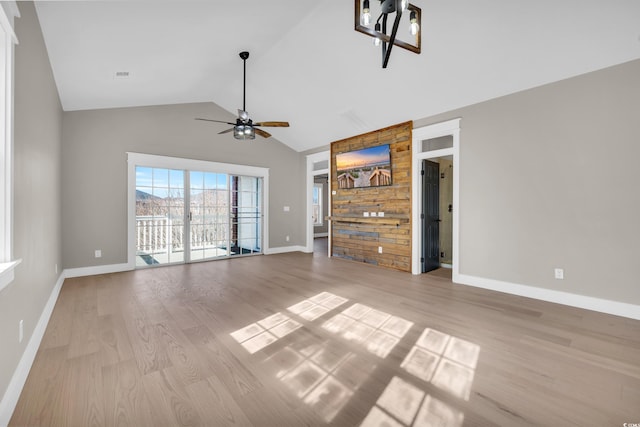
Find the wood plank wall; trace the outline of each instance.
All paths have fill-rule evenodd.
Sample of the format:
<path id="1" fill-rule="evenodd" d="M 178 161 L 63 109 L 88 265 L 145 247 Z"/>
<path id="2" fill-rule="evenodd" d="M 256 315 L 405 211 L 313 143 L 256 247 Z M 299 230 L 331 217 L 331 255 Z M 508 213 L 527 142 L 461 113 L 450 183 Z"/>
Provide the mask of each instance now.
<path id="1" fill-rule="evenodd" d="M 409 272 L 411 268 L 411 151 L 413 123 L 409 121 L 401 124 L 331 143 L 331 157 L 332 191 L 336 192 L 332 197 L 332 256 L 358 261 Z M 379 187 L 343 189 L 338 188 L 336 165 L 336 154 L 380 145 L 390 144 L 392 176 L 392 185 Z M 384 218 L 364 218 L 363 212 L 384 212 Z M 382 247 L 382 254 L 378 252 L 378 247 Z"/>

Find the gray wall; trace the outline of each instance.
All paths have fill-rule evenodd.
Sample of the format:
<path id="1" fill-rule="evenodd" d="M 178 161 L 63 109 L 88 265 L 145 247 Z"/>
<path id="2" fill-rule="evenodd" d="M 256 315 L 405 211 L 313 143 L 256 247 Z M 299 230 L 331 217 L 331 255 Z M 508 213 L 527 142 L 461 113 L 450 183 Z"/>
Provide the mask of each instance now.
<path id="1" fill-rule="evenodd" d="M 640 251 L 640 123 L 640 60 L 624 64 L 475 105 L 415 122 L 415 127 L 461 116 L 460 187 L 460 273 L 469 275 L 640 305 L 639 267 Z M 555 267 L 565 268 L 565 280 L 555 280 L 552 273 Z"/>
<path id="2" fill-rule="evenodd" d="M 14 282 L 0 292 L 0 388 L 0 397 L 4 393 L 28 341 L 59 276 L 55 271 L 56 264 L 61 268 L 61 241 L 60 162 L 62 111 L 33 3 L 29 2 L 18 2 L 22 18 L 16 19 L 16 31 L 19 42 L 15 52 L 14 193 L 14 258 L 21 258 L 22 262 L 16 269 Z M 18 344 L 18 322 L 24 320 L 24 341 Z"/>
<path id="3" fill-rule="evenodd" d="M 234 120 L 233 116 L 211 103 L 200 103 L 147 107 L 65 112 L 63 120 L 62 176 L 63 222 L 63 262 L 65 268 L 70 268 L 127 263 L 127 151 L 270 168 L 269 245 L 275 247 L 305 244 L 304 220 L 305 216 L 304 162 L 301 155 L 272 138 L 266 139 L 258 137 L 253 141 L 237 142 L 230 134 L 218 135 L 227 125 L 195 121 L 194 117 L 201 117 Z M 102 259 L 94 258 L 94 249 L 102 249 Z M 290 206 L 290 212 L 283 212 L 283 206 Z M 290 236 L 290 242 L 285 241 L 286 234 Z"/>

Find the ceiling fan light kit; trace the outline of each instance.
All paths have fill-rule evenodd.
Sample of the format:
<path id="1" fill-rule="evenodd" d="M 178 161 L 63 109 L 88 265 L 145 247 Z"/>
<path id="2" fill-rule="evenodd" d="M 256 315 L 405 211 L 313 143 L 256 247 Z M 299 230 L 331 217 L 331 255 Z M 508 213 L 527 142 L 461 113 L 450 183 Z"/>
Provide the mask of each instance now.
<path id="1" fill-rule="evenodd" d="M 241 140 L 251 139 L 255 139 L 255 131 L 252 125 L 248 125 L 239 124 L 234 127 L 234 138 Z"/>
<path id="2" fill-rule="evenodd" d="M 382 45 L 382 68 L 387 68 L 391 52 L 393 45 L 398 46 L 415 53 L 420 54 L 421 50 L 421 9 L 405 0 L 355 0 L 355 10 L 354 29 L 357 31 L 374 38 L 373 42 L 374 46 L 378 46 Z M 410 36 L 411 42 L 407 42 L 398 38 L 398 30 L 404 12 L 409 12 L 409 17 L 408 30 Z M 372 13 L 371 2 L 378 2 L 379 6 L 375 12 L 379 13 L 375 23 L 372 19 Z M 388 30 L 387 26 L 389 15 L 395 14 L 390 33 L 387 34 Z"/>
<path id="3" fill-rule="evenodd" d="M 231 125 L 234 127 L 219 132 L 219 134 L 228 133 L 232 131 L 235 139 L 240 140 L 253 140 L 257 134 L 264 138 L 268 138 L 272 135 L 258 127 L 289 127 L 289 123 L 280 121 L 257 122 L 253 122 L 246 110 L 246 61 L 249 57 L 249 52 L 243 51 L 238 54 L 243 61 L 243 108 L 238 110 L 238 117 L 235 123 L 213 119 L 197 118 L 195 120 L 207 121 Z"/>

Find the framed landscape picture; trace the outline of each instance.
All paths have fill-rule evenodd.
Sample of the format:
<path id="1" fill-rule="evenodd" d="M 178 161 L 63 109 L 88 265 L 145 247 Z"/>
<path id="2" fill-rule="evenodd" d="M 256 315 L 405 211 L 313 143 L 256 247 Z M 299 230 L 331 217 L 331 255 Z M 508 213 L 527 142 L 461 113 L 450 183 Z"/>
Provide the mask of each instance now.
<path id="1" fill-rule="evenodd" d="M 336 165 L 338 188 L 342 189 L 370 187 L 387 186 L 392 184 L 391 173 L 391 167 L 390 144 L 377 146 L 343 153 L 336 154 Z"/>

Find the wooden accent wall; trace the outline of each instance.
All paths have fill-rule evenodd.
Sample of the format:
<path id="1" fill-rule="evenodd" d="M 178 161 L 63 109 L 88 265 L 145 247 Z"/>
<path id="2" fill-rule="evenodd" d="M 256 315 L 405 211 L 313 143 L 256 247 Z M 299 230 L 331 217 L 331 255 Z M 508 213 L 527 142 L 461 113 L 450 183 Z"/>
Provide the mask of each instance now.
<path id="1" fill-rule="evenodd" d="M 331 229 L 332 237 L 332 256 L 368 263 L 409 272 L 411 271 L 411 163 L 412 121 L 331 143 L 331 190 L 336 192 L 332 197 Z M 392 185 L 378 187 L 339 189 L 336 168 L 336 154 L 385 144 L 390 144 Z M 364 212 L 384 212 L 384 217 L 364 217 Z M 382 255 L 377 251 L 382 246 Z"/>

